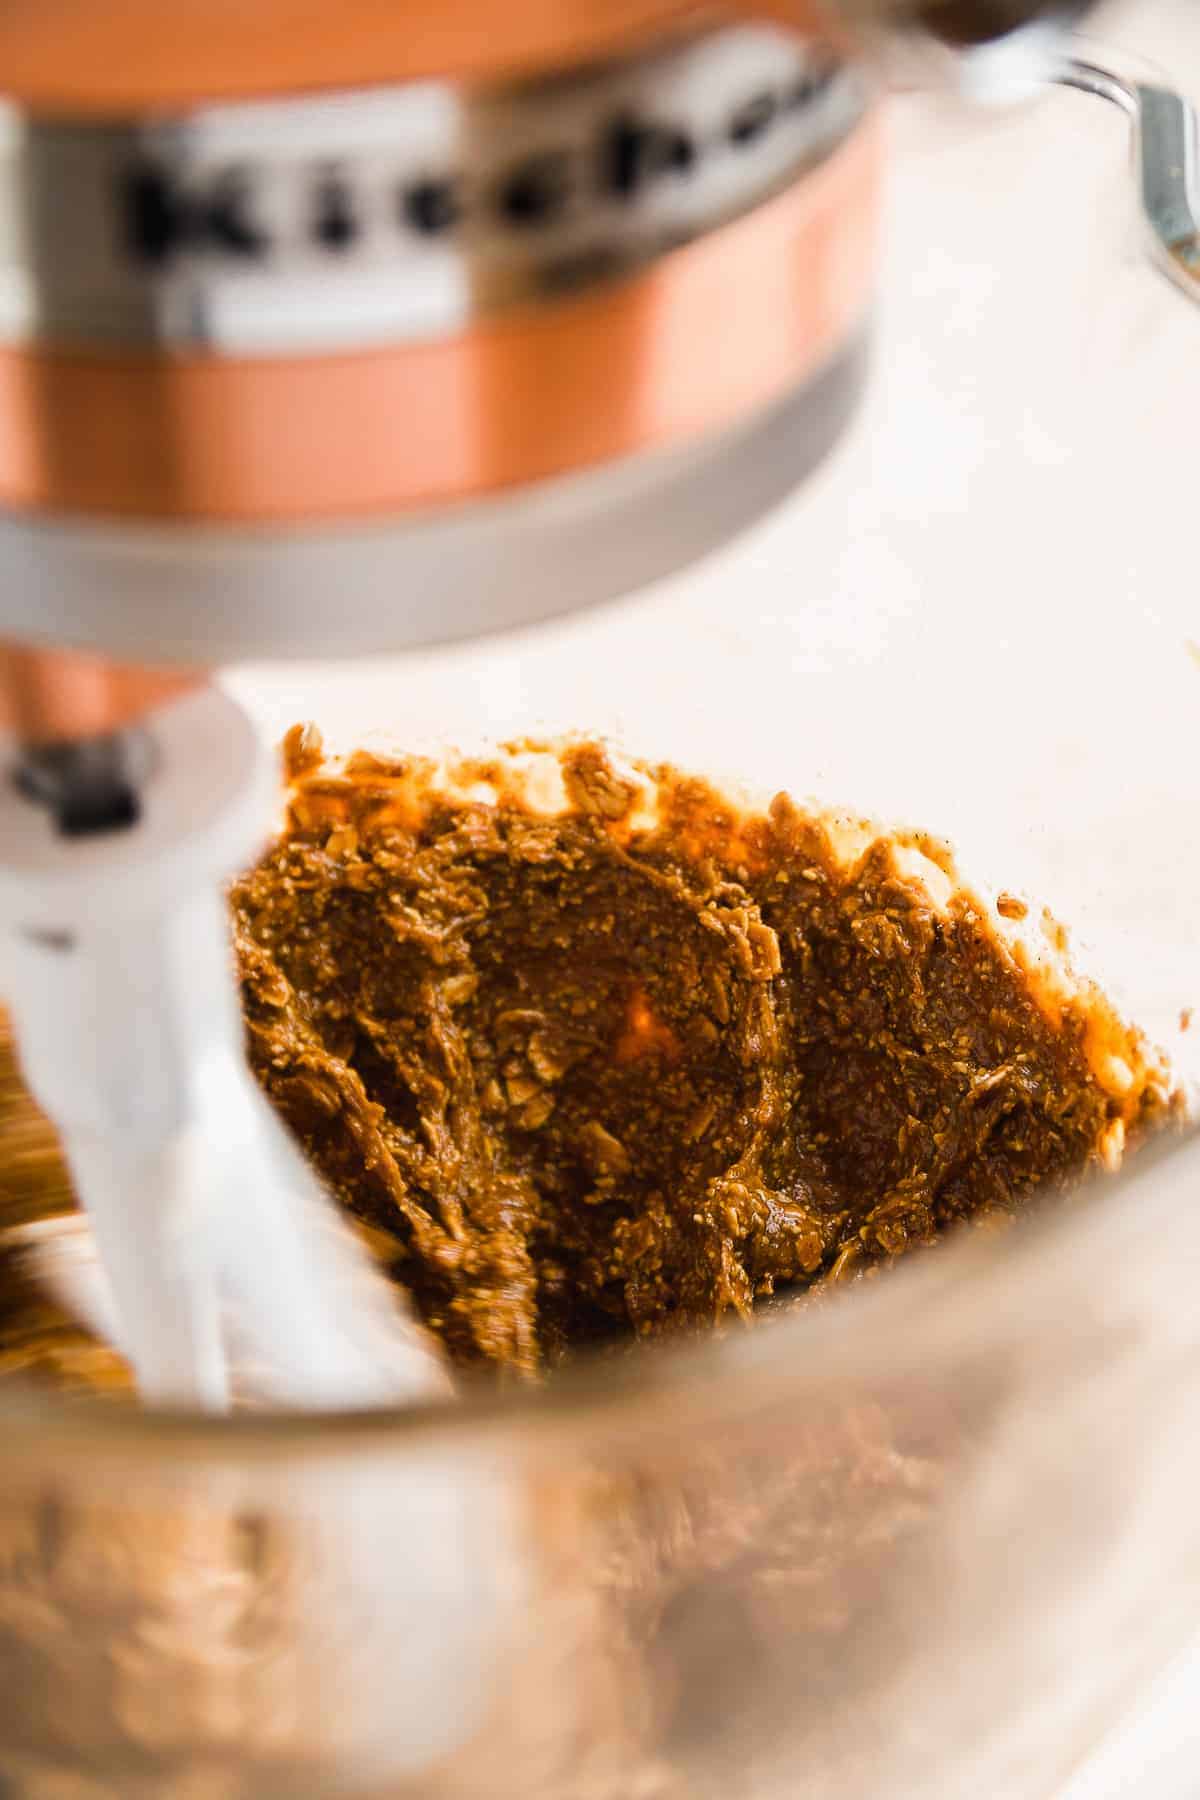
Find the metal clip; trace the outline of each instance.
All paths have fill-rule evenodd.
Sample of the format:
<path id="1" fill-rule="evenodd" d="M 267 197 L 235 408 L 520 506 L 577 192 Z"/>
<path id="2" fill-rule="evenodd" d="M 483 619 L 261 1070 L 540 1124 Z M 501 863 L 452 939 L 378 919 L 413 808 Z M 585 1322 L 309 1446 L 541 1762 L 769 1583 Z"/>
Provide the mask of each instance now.
<path id="1" fill-rule="evenodd" d="M 1086 61 L 1069 59 L 1055 72 L 1054 81 L 1104 99 L 1120 108 L 1131 119 L 1135 168 L 1143 217 L 1150 228 L 1154 260 L 1173 281 L 1196 299 L 1200 299 L 1200 205 L 1197 198 L 1197 115 L 1191 103 L 1179 93 L 1158 86 L 1130 82 L 1111 71 Z"/>

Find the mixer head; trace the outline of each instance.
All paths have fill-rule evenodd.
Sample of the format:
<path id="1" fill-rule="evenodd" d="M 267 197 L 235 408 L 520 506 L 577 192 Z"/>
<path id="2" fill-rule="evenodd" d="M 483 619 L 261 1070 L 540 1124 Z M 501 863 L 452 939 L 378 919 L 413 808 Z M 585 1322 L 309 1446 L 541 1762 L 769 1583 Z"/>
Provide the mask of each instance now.
<path id="1" fill-rule="evenodd" d="M 874 250 L 878 153 L 872 78 L 854 48 L 888 27 L 1008 53 L 1042 43 L 1051 13 L 1027 0 L 965 0 L 945 9 L 908 0 L 854 0 L 822 17 L 806 4 L 716 11 L 673 0 L 560 1 L 505 9 L 503 31 L 482 4 L 385 6 L 365 0 L 319 12 L 280 0 L 233 24 L 200 5 L 126 5 L 102 27 L 79 0 L 5 9 L 0 54 L 10 97 L 0 128 L 0 636 L 171 663 L 376 653 L 526 623 L 640 585 L 719 544 L 788 492 L 837 440 L 862 382 Z"/>

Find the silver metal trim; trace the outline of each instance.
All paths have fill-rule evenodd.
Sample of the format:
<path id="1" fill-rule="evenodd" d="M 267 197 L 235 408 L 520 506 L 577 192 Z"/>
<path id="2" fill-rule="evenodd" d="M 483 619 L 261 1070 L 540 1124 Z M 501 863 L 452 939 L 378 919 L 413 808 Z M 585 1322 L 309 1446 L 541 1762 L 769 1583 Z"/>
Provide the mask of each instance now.
<path id="1" fill-rule="evenodd" d="M 90 648 L 129 659 L 209 664 L 256 658 L 349 658 L 447 642 L 534 623 L 589 606 L 644 585 L 717 548 L 784 498 L 817 465 L 841 434 L 862 390 L 866 364 L 866 333 L 861 330 L 824 370 L 737 430 L 667 453 L 646 455 L 488 501 L 366 525 L 288 533 L 141 526 L 111 522 L 0 514 L 0 637 Z"/>
<path id="2" fill-rule="evenodd" d="M 740 216 L 823 160 L 859 121 L 867 98 L 858 73 L 782 30 L 756 26 L 728 28 L 552 78 L 470 92 L 445 81 L 208 107 L 158 120 L 75 121 L 25 115 L 0 100 L 0 341 L 106 348 L 146 348 L 261 357 L 333 353 L 450 335 L 518 304 L 593 288 Z"/>

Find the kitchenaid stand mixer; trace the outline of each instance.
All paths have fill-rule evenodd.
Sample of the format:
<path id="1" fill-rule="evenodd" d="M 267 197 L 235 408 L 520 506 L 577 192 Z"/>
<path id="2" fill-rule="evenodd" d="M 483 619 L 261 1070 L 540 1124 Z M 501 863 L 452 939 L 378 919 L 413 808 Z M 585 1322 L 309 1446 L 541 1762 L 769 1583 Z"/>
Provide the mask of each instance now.
<path id="1" fill-rule="evenodd" d="M 82 4 L 9 9 L 0 44 L 10 94 L 0 154 L 0 632 L 12 645 L 0 671 L 7 715 L 0 862 L 6 989 L 29 1083 L 59 1130 L 112 1290 L 113 1330 L 149 1400 L 224 1408 L 232 1359 L 253 1399 L 350 1406 L 435 1391 L 441 1378 L 326 1210 L 245 1066 L 221 885 L 253 856 L 273 813 L 274 768 L 237 706 L 191 671 L 254 655 L 366 655 L 527 623 L 632 588 L 717 545 L 792 488 L 839 436 L 862 380 L 880 147 L 869 82 L 854 56 L 881 26 L 922 27 L 919 18 L 723 19 L 670 0 L 517 8 L 501 39 L 478 7 L 382 9 L 363 0 L 304 33 L 279 4 L 238 29 L 214 27 L 205 8 L 123 9 L 106 53 Z M 1189 281 L 1195 242 L 1189 113 L 1175 97 L 1063 60 L 1054 20 L 1024 6 L 930 15 L 973 83 L 1002 94 L 1056 78 L 1116 101 L 1136 118 L 1144 208 L 1173 273 Z"/>

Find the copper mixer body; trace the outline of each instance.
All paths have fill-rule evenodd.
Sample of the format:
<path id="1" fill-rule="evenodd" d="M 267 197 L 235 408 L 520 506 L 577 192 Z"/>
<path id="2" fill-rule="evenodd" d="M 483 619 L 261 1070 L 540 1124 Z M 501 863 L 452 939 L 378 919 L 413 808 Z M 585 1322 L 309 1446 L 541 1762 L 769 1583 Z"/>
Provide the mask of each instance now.
<path id="1" fill-rule="evenodd" d="M 1077 5 L 1046 6 L 1039 0 L 723 0 L 513 0 L 500 13 L 486 0 L 343 0 L 337 6 L 305 0 L 261 0 L 253 7 L 215 9 L 211 0 L 175 0 L 168 15 L 156 0 L 122 0 L 100 11 L 87 0 L 11 0 L 0 15 L 0 62 L 7 92 L 47 112 L 94 115 L 238 98 L 385 82 L 456 78 L 474 83 L 550 72 L 608 58 L 679 32 L 704 30 L 732 19 L 765 22 L 854 50 L 871 31 L 925 29 L 943 42 L 965 47 L 1005 35 L 1045 16 L 1068 17 L 1084 9 Z"/>
<path id="2" fill-rule="evenodd" d="M 854 66 L 854 49 L 880 27 L 921 25 L 923 0 L 751 0 L 729 7 L 677 0 L 520 0 L 498 17 L 479 0 L 348 0 L 336 7 L 286 0 L 216 14 L 208 0 L 127 0 L 99 11 L 82 0 L 18 0 L 0 16 L 0 62 L 7 96 L 0 149 L 0 639 L 17 644 L 0 665 L 0 723 L 28 741 L 114 730 L 196 677 L 148 670 L 143 662 L 196 669 L 241 654 L 354 654 L 520 623 L 637 584 L 704 550 L 784 494 L 839 434 L 859 388 L 873 258 L 879 151 L 869 87 Z M 963 0 L 943 30 L 965 42 L 1040 16 L 1035 0 Z M 325 604 L 330 569 L 346 567 L 336 609 Z M 645 551 L 599 552 L 618 538 Z"/>

